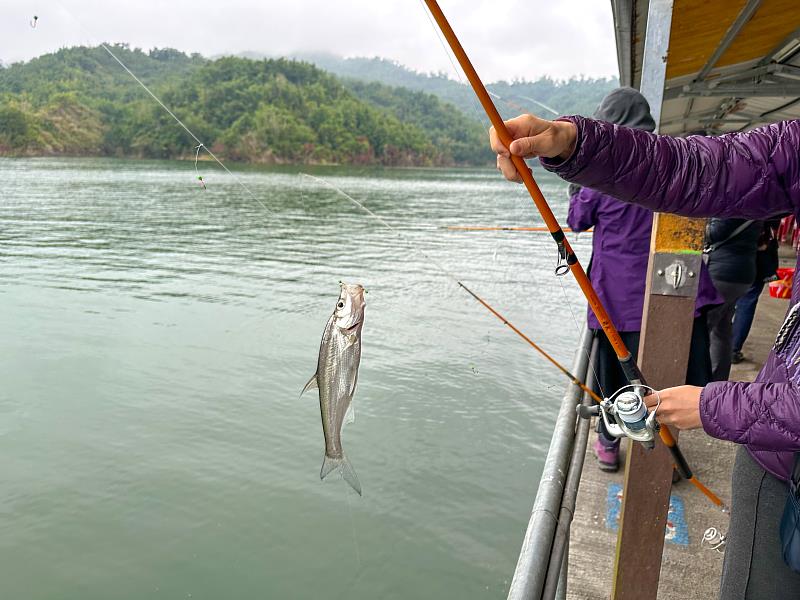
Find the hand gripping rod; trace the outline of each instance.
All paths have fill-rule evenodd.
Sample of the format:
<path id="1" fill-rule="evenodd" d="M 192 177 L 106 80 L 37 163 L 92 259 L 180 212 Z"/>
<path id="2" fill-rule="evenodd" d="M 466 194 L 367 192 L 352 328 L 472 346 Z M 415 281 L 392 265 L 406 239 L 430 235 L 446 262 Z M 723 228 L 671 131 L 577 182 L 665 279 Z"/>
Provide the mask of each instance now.
<path id="1" fill-rule="evenodd" d="M 511 159 L 553 239 L 557 244 L 560 256 L 564 258 L 615 352 L 628 381 L 633 385 L 647 385 L 637 364 L 612 322 L 608 314 L 571 247 L 565 235 L 536 182 L 530 169 L 522 157 L 511 155 Z M 503 144 L 509 148 L 513 140 L 486 89 L 456 35 L 438 4 L 437 0 L 424 0 L 433 17 L 460 65 Z M 695 478 L 674 437 L 668 427 L 662 425 L 659 429 L 660 438 L 669 449 L 678 472 L 696 486 L 718 506 L 724 507 L 723 502 Z"/>

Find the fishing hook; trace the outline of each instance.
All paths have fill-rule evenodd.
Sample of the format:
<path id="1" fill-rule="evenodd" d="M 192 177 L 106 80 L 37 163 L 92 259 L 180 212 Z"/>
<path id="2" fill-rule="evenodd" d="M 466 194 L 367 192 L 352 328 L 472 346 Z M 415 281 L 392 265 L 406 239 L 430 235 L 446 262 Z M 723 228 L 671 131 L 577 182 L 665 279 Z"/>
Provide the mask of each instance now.
<path id="1" fill-rule="evenodd" d="M 32 20 L 30 22 L 30 27 L 35 29 L 37 25 L 38 21 L 38 16 L 34 15 Z"/>
<path id="2" fill-rule="evenodd" d="M 198 181 L 203 190 L 206 190 L 207 188 L 202 176 L 199 173 L 198 166 L 199 154 L 201 149 L 205 147 L 204 144 L 200 143 L 195 147 L 196 153 L 194 165 Z"/>

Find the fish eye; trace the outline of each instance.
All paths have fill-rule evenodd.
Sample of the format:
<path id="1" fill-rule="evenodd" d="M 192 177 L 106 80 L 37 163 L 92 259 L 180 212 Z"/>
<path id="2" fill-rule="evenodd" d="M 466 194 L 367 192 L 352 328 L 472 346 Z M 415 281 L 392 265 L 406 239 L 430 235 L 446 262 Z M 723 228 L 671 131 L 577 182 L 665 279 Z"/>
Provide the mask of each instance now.
<path id="1" fill-rule="evenodd" d="M 337 308 L 341 309 L 342 308 L 344 307 L 344 302 L 340 300 L 337 304 Z"/>

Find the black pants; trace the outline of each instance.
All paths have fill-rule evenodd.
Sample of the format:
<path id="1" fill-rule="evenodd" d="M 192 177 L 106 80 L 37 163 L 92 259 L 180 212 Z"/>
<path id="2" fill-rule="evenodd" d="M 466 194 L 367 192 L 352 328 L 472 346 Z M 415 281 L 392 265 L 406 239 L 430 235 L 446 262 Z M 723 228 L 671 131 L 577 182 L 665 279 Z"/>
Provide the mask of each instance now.
<path id="1" fill-rule="evenodd" d="M 694 319 L 686 378 L 685 383 L 689 385 L 704 386 L 711 381 L 711 361 L 709 351 L 709 334 L 705 314 Z M 622 387 L 628 384 L 613 348 L 602 330 L 597 330 L 598 342 L 597 364 L 594 368 L 601 391 L 601 395 L 608 397 Z M 638 351 L 640 336 L 639 330 L 629 332 L 620 332 L 622 339 L 634 357 L 638 356 Z M 615 441 L 606 431 L 602 419 L 598 419 L 598 431 L 602 443 L 611 443 Z"/>

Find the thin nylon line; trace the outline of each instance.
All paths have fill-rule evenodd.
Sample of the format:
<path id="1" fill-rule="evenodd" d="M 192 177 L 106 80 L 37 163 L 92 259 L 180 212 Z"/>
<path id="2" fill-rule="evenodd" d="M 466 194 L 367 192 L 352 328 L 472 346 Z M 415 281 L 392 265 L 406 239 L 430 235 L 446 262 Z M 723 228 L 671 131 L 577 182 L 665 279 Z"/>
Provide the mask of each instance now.
<path id="1" fill-rule="evenodd" d="M 276 214 L 264 204 L 243 182 L 239 177 L 229 170 L 215 154 L 184 124 L 138 77 L 108 48 L 106 44 L 100 43 L 101 47 L 118 63 L 181 127 L 212 157 L 228 174 L 232 176 L 239 185 L 263 208 L 272 215 Z"/>
<path id="2" fill-rule="evenodd" d="M 479 108 L 475 96 L 469 91 L 469 87 L 464 81 L 462 77 L 461 72 L 444 39 L 433 18 L 423 0 L 419 0 L 423 11 L 428 19 L 443 50 L 451 64 L 460 84 L 463 86 L 469 95 L 470 101 L 470 105 L 483 129 L 488 133 L 491 122 L 488 127 L 485 120 L 486 116 Z"/>
<path id="3" fill-rule="evenodd" d="M 351 490 L 349 486 L 345 486 L 344 490 L 345 492 L 348 508 L 354 544 L 355 554 L 358 569 L 360 570 L 362 567 L 359 544 L 358 542 L 356 529 L 354 516 L 350 498 Z"/>
<path id="4" fill-rule="evenodd" d="M 323 179 L 304 173 L 302 175 L 325 185 L 343 196 L 394 233 L 397 238 L 399 239 L 413 251 L 419 254 L 438 269 L 497 318 L 506 326 L 524 340 L 549 362 L 570 378 L 574 382 L 578 381 L 569 372 L 548 353 L 492 307 L 437 261 L 413 244 L 410 239 L 360 202 L 333 184 Z"/>
<path id="5" fill-rule="evenodd" d="M 566 291 L 562 277 L 557 277 L 558 280 L 567 305 L 569 309 L 579 335 L 581 331 L 581 328 Z M 587 364 L 593 378 L 597 385 L 602 397 L 607 398 L 606 394 L 600 382 L 599 376 L 597 374 L 592 363 L 589 350 L 584 350 L 588 360 Z"/>
<path id="6" fill-rule="evenodd" d="M 458 278 L 441 264 L 416 246 L 408 238 L 382 218 L 353 197 L 327 180 L 306 173 L 302 173 L 303 176 L 320 183 L 330 188 L 340 194 L 391 231 L 407 246 L 413 251 L 416 252 L 440 270 L 444 274 L 454 282 L 460 286 L 461 284 Z"/>
<path id="7" fill-rule="evenodd" d="M 200 146 L 230 175 L 247 194 L 265 210 L 269 213 L 274 215 L 275 213 L 249 189 L 239 177 L 231 171 L 228 168 L 162 101 L 129 69 L 121 59 L 117 57 L 105 43 L 100 42 L 99 45 L 143 88 L 191 137 Z M 81 23 L 72 13 L 60 0 L 55 0 L 62 8 L 90 38 L 98 38 L 91 32 L 85 29 Z"/>

